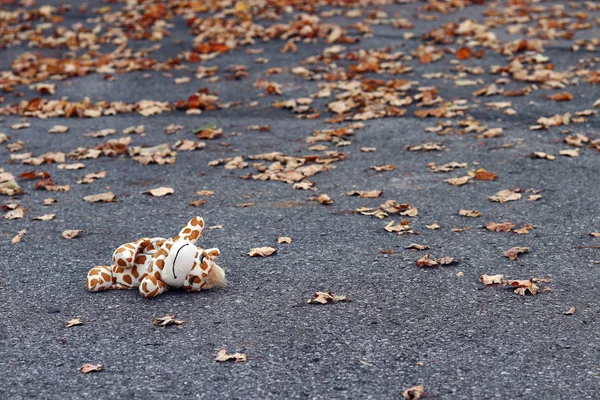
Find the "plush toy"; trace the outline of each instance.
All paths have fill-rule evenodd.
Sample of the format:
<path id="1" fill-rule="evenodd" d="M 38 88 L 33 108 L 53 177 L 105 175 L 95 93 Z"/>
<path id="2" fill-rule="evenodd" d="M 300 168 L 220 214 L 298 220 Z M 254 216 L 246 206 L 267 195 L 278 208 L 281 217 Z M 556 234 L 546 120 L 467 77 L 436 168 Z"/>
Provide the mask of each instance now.
<path id="1" fill-rule="evenodd" d="M 194 243 L 201 237 L 204 227 L 204 220 L 200 217 L 195 217 L 185 226 L 177 236 L 171 239 L 157 238 L 143 238 L 131 243 L 124 244 L 115 251 L 112 258 L 112 266 L 97 266 L 91 269 L 88 274 L 86 284 L 87 289 L 93 292 L 98 292 L 110 289 L 132 289 L 138 287 L 141 294 L 147 298 L 156 297 L 171 288 L 180 288 L 194 292 L 215 287 L 223 286 L 226 282 L 223 269 L 213 261 L 220 253 L 217 248 L 205 249 L 197 247 Z"/>

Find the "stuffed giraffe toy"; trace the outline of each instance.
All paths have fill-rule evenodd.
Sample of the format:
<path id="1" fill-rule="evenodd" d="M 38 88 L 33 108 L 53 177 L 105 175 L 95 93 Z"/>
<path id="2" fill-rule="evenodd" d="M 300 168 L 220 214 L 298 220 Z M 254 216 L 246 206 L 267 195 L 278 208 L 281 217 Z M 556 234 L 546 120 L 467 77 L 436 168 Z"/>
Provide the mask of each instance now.
<path id="1" fill-rule="evenodd" d="M 179 288 L 195 292 L 225 285 L 226 281 L 223 269 L 213 261 L 220 253 L 217 248 L 203 249 L 198 247 L 194 244 L 202 235 L 205 223 L 201 217 L 194 217 L 181 231 L 177 236 L 171 239 L 157 238 L 143 238 L 136 241 L 122 245 L 113 254 L 111 266 L 96 266 L 90 270 L 87 277 L 86 286 L 89 291 L 98 292 L 110 289 L 133 289 L 139 287 L 139 291 L 145 298 L 153 298 L 172 288 Z"/>

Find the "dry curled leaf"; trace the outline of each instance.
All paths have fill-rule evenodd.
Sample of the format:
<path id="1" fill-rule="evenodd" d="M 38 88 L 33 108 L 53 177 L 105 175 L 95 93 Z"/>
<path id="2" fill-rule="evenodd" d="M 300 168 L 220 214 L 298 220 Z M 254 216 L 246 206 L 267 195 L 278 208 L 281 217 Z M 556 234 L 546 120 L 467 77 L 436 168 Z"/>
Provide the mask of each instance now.
<path id="1" fill-rule="evenodd" d="M 526 247 L 513 247 L 508 250 L 504 252 L 504 256 L 514 261 L 518 261 L 518 255 L 521 254 L 528 253 L 530 249 Z"/>
<path id="2" fill-rule="evenodd" d="M 102 193 L 100 194 L 86 196 L 82 199 L 88 202 L 114 202 L 116 201 L 115 197 L 117 197 L 111 192 L 105 192 L 107 193 Z"/>
<path id="3" fill-rule="evenodd" d="M 383 192 L 379 190 L 374 190 L 370 191 L 351 191 L 346 193 L 346 195 L 351 196 L 359 196 L 362 198 L 378 198 Z"/>
<path id="4" fill-rule="evenodd" d="M 51 133 L 66 133 L 69 129 L 69 127 L 64 125 L 55 125 L 49 129 L 48 132 Z"/>
<path id="5" fill-rule="evenodd" d="M 330 291 L 328 292 L 316 292 L 313 297 L 307 301 L 310 304 L 324 304 L 342 302 L 348 302 L 352 301 L 346 297 L 348 296 L 334 294 Z"/>
<path id="6" fill-rule="evenodd" d="M 214 191 L 208 190 L 199 190 L 201 191 L 197 191 L 196 193 L 201 196 L 210 196 L 214 195 Z"/>
<path id="7" fill-rule="evenodd" d="M 182 320 L 179 320 L 175 319 L 175 315 L 165 314 L 165 316 L 157 318 L 154 319 L 153 324 L 155 326 L 160 326 L 165 327 L 171 325 L 181 325 L 186 321 Z"/>
<path id="8" fill-rule="evenodd" d="M 247 357 L 246 354 L 242 353 L 237 353 L 229 354 L 226 349 L 221 349 L 217 354 L 215 361 L 222 362 L 230 361 L 234 361 L 236 363 L 243 362 L 247 361 Z"/>
<path id="9" fill-rule="evenodd" d="M 320 204 L 327 205 L 329 205 L 333 204 L 333 199 L 332 199 L 326 194 L 322 194 L 317 197 L 317 199 Z"/>
<path id="10" fill-rule="evenodd" d="M 404 400 L 416 400 L 421 398 L 421 397 L 425 392 L 424 385 L 418 385 L 407 389 L 402 392 L 402 393 Z"/>
<path id="11" fill-rule="evenodd" d="M 510 201 L 514 201 L 519 199 L 523 196 L 521 194 L 516 191 L 518 190 L 512 190 L 506 189 L 498 192 L 494 195 L 487 198 L 491 201 L 503 203 Z"/>
<path id="12" fill-rule="evenodd" d="M 475 210 L 471 210 L 461 209 L 460 211 L 459 209 L 458 215 L 468 217 L 479 217 L 482 215 L 481 212 Z"/>
<path id="13" fill-rule="evenodd" d="M 454 178 L 450 178 L 443 181 L 447 183 L 448 183 L 454 186 L 461 186 L 467 184 L 471 179 L 471 177 L 469 176 L 461 176 L 463 177 Z"/>
<path id="14" fill-rule="evenodd" d="M 12 238 L 11 241 L 12 244 L 16 244 L 21 242 L 22 238 L 27 231 L 25 229 L 18 231 L 17 235 Z"/>
<path id="15" fill-rule="evenodd" d="M 412 249 L 421 251 L 422 250 L 429 249 L 430 247 L 426 245 L 422 245 L 414 243 L 407 245 L 406 249 Z"/>
<path id="16" fill-rule="evenodd" d="M 485 225 L 485 228 L 493 232 L 510 232 L 511 230 L 514 226 L 514 224 L 507 222 L 501 223 L 489 222 L 489 223 Z"/>
<path id="17" fill-rule="evenodd" d="M 395 170 L 395 166 L 390 164 L 389 165 L 373 166 L 370 167 L 370 169 L 372 169 L 377 172 L 390 171 L 391 171 Z"/>
<path id="18" fill-rule="evenodd" d="M 573 99 L 575 97 L 571 93 L 564 91 L 547 96 L 550 100 L 562 102 L 563 101 L 569 101 Z"/>
<path id="19" fill-rule="evenodd" d="M 103 370 L 104 368 L 102 364 L 93 364 L 87 363 L 80 367 L 79 371 L 85 374 L 87 373 L 94 372 L 98 372 Z"/>
<path id="20" fill-rule="evenodd" d="M 426 225 L 425 224 L 426 228 L 427 228 L 431 230 L 435 230 L 440 228 L 440 226 L 436 223 L 432 223 L 434 224 Z"/>
<path id="21" fill-rule="evenodd" d="M 253 202 L 246 202 L 248 203 L 244 203 L 236 204 L 235 206 L 239 208 L 251 207 L 255 205 Z"/>
<path id="22" fill-rule="evenodd" d="M 43 215 L 31 218 L 31 220 L 47 221 L 51 220 L 55 218 L 56 214 L 47 214 Z"/>
<path id="23" fill-rule="evenodd" d="M 576 308 L 574 307 L 570 307 L 569 310 L 563 313 L 565 315 L 572 315 L 576 313 Z"/>
<path id="24" fill-rule="evenodd" d="M 495 172 L 488 171 L 482 168 L 481 168 L 475 171 L 475 179 L 478 180 L 489 181 L 493 181 L 497 179 L 497 173 Z"/>
<path id="25" fill-rule="evenodd" d="M 151 194 L 154 197 L 160 197 L 175 193 L 174 192 L 174 189 L 169 187 L 158 187 L 160 188 L 151 189 L 143 193 Z"/>
<path id="26" fill-rule="evenodd" d="M 56 203 L 57 203 L 58 200 L 55 198 L 47 198 L 43 200 L 43 205 L 46 206 Z"/>
<path id="27" fill-rule="evenodd" d="M 248 255 L 252 257 L 265 257 L 269 256 L 273 254 L 277 251 L 277 249 L 270 247 L 261 247 L 259 248 L 253 248 L 249 251 Z"/>
<path id="28" fill-rule="evenodd" d="M 504 275 L 500 274 L 490 276 L 486 274 L 482 274 L 479 279 L 479 281 L 485 285 L 499 285 L 504 283 Z"/>
<path id="29" fill-rule="evenodd" d="M 67 322 L 65 327 L 68 328 L 73 326 L 82 325 L 83 323 L 79 318 L 75 318 L 68 321 Z"/>
<path id="30" fill-rule="evenodd" d="M 189 202 L 189 205 L 196 207 L 200 207 L 202 205 L 207 204 L 207 201 L 204 199 L 200 199 L 196 200 L 193 200 Z"/>
<path id="31" fill-rule="evenodd" d="M 78 236 L 82 231 L 83 230 L 67 230 L 63 231 L 61 236 L 65 239 L 72 239 Z"/>
<path id="32" fill-rule="evenodd" d="M 277 240 L 278 243 L 281 244 L 283 243 L 290 244 L 292 243 L 292 239 L 290 237 L 286 237 L 282 236 L 283 237 L 278 237 Z"/>

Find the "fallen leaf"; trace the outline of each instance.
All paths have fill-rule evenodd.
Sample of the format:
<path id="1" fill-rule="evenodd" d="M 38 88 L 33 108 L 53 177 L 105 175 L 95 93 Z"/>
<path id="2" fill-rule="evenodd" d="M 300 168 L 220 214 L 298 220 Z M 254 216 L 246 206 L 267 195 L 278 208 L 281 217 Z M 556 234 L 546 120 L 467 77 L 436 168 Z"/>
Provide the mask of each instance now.
<path id="1" fill-rule="evenodd" d="M 395 170 L 395 166 L 390 164 L 389 165 L 373 166 L 370 167 L 370 169 L 372 169 L 377 172 L 390 171 L 391 171 Z"/>
<path id="2" fill-rule="evenodd" d="M 565 156 L 574 157 L 578 157 L 579 155 L 579 149 L 575 148 L 577 149 L 560 150 L 559 153 L 560 155 Z"/>
<path id="3" fill-rule="evenodd" d="M 72 239 L 78 236 L 82 231 L 83 230 L 65 230 L 64 232 L 63 230 L 62 237 L 65 239 Z"/>
<path id="4" fill-rule="evenodd" d="M 420 258 L 416 261 L 417 266 L 420 268 L 437 266 L 438 264 L 437 260 L 431 259 L 429 254 L 426 254 L 426 255 Z"/>
<path id="5" fill-rule="evenodd" d="M 68 131 L 69 129 L 69 127 L 64 125 L 55 125 L 49 129 L 48 132 L 51 133 L 64 133 Z"/>
<path id="6" fill-rule="evenodd" d="M 421 398 L 421 397 L 425 392 L 424 385 L 418 385 L 407 389 L 402 392 L 403 398 L 406 400 L 416 400 Z"/>
<path id="7" fill-rule="evenodd" d="M 249 251 L 248 255 L 252 257 L 266 257 L 271 255 L 278 251 L 275 249 L 271 247 L 261 247 L 259 248 L 253 248 Z"/>
<path id="8" fill-rule="evenodd" d="M 76 170 L 80 169 L 85 168 L 85 165 L 82 163 L 75 163 L 71 164 L 60 164 L 56 167 L 59 169 L 68 170 Z"/>
<path id="9" fill-rule="evenodd" d="M 570 309 L 562 314 L 567 315 L 571 315 L 575 314 L 576 310 L 576 308 L 574 307 L 570 307 Z"/>
<path id="10" fill-rule="evenodd" d="M 510 232 L 511 230 L 514 226 L 515 225 L 510 222 L 498 223 L 493 222 L 489 222 L 489 223 L 485 225 L 485 228 L 493 232 Z"/>
<path id="11" fill-rule="evenodd" d="M 359 196 L 362 198 L 378 198 L 383 192 L 379 190 L 375 190 L 371 191 L 351 191 L 346 193 L 346 195 L 351 196 Z"/>
<path id="12" fill-rule="evenodd" d="M 165 327 L 171 325 L 181 325 L 186 321 L 182 320 L 179 320 L 175 319 L 175 315 L 165 314 L 165 316 L 157 318 L 154 319 L 153 324 L 155 326 L 160 326 Z"/>
<path id="13" fill-rule="evenodd" d="M 107 193 L 103 193 L 95 195 L 90 195 L 83 198 L 83 200 L 87 201 L 88 202 L 114 202 L 116 201 L 115 197 L 117 197 L 111 192 L 105 192 Z"/>
<path id="14" fill-rule="evenodd" d="M 94 372 L 98 372 L 103 370 L 104 368 L 102 364 L 93 364 L 87 363 L 80 367 L 79 371 L 85 374 L 87 373 Z"/>
<path id="15" fill-rule="evenodd" d="M 40 216 L 31 218 L 31 220 L 34 220 L 47 221 L 51 220 L 55 218 L 56 214 L 47 214 Z"/>
<path id="16" fill-rule="evenodd" d="M 530 201 L 536 201 L 542 198 L 542 196 L 538 194 L 536 194 L 528 196 L 527 200 Z"/>
<path id="17" fill-rule="evenodd" d="M 507 257 L 511 260 L 518 261 L 518 255 L 521 254 L 528 253 L 530 249 L 526 247 L 513 247 L 508 250 L 504 252 L 504 256 Z"/>
<path id="18" fill-rule="evenodd" d="M 43 200 L 44 207 L 52 204 L 57 203 L 58 200 L 55 198 L 47 198 Z"/>
<path id="19" fill-rule="evenodd" d="M 335 295 L 330 291 L 328 292 L 316 292 L 312 298 L 308 300 L 308 304 L 324 304 L 342 302 L 348 302 L 352 301 L 343 295 Z"/>
<path id="20" fill-rule="evenodd" d="M 486 274 L 484 274 L 480 276 L 479 281 L 485 285 L 497 285 L 504 284 L 504 275 L 500 274 L 496 275 L 492 275 L 490 276 Z"/>
<path id="21" fill-rule="evenodd" d="M 454 186 L 461 186 L 467 184 L 471 179 L 471 177 L 469 176 L 461 176 L 463 177 L 454 178 L 450 178 L 443 181 L 447 183 L 448 183 Z"/>
<path id="22" fill-rule="evenodd" d="M 510 201 L 514 201 L 519 199 L 523 196 L 515 190 L 513 190 L 506 189 L 498 192 L 494 195 L 487 198 L 491 201 L 503 203 Z"/>
<path id="23" fill-rule="evenodd" d="M 21 219 L 24 217 L 24 212 L 25 214 L 26 209 L 19 206 L 16 208 L 11 210 L 4 215 L 4 219 L 10 220 Z"/>
<path id="24" fill-rule="evenodd" d="M 479 168 L 475 173 L 475 179 L 478 180 L 489 181 L 493 181 L 497 179 L 497 173 L 488 171 L 482 168 Z"/>
<path id="25" fill-rule="evenodd" d="M 189 202 L 189 205 L 196 207 L 200 207 L 202 205 L 207 204 L 207 201 L 204 199 L 200 199 L 196 200 L 193 200 Z"/>
<path id="26" fill-rule="evenodd" d="M 413 249 L 421 251 L 422 250 L 429 249 L 430 247 L 426 245 L 422 245 L 414 243 L 410 244 L 405 248 L 409 249 Z"/>
<path id="27" fill-rule="evenodd" d="M 17 235 L 12 238 L 11 241 L 12 244 L 20 243 L 25 233 L 27 232 L 26 229 L 25 229 L 18 231 Z"/>
<path id="28" fill-rule="evenodd" d="M 549 160 L 555 160 L 556 157 L 553 155 L 543 152 L 532 152 L 531 155 L 532 158 L 544 159 Z"/>
<path id="29" fill-rule="evenodd" d="M 455 274 L 455 276 L 460 277 L 464 276 L 464 272 L 460 271 L 459 272 Z"/>
<path id="30" fill-rule="evenodd" d="M 566 92 L 561 92 L 557 93 L 547 96 L 548 99 L 555 101 L 569 101 L 573 99 L 574 98 L 573 94 L 570 93 L 565 91 Z"/>
<path id="31" fill-rule="evenodd" d="M 174 189 L 173 189 L 169 187 L 161 187 L 153 189 L 143 192 L 151 195 L 154 197 L 160 197 L 175 193 L 174 192 Z"/>
<path id="32" fill-rule="evenodd" d="M 529 224 L 525 225 L 520 228 L 513 230 L 514 233 L 519 234 L 528 234 L 534 227 L 534 225 L 532 224 Z"/>
<path id="33" fill-rule="evenodd" d="M 65 327 L 68 328 L 73 326 L 82 325 L 83 323 L 79 318 L 75 318 L 68 321 L 67 322 Z"/>
<path id="34" fill-rule="evenodd" d="M 479 217 L 482 215 L 481 212 L 475 210 L 471 210 L 461 209 L 460 211 L 459 209 L 458 215 L 468 217 Z"/>
<path id="35" fill-rule="evenodd" d="M 235 206 L 239 208 L 251 207 L 255 205 L 253 202 L 246 202 L 248 203 L 244 203 L 236 204 Z"/>
<path id="36" fill-rule="evenodd" d="M 596 238 L 600 238 L 600 232 L 591 232 L 590 234 L 591 236 Z"/>
<path id="37" fill-rule="evenodd" d="M 292 243 L 292 239 L 288 237 L 278 237 L 277 240 L 278 243 L 281 244 L 283 243 L 290 244 Z"/>
<path id="38" fill-rule="evenodd" d="M 425 224 L 426 228 L 427 228 L 431 230 L 435 230 L 440 228 L 440 226 L 436 223 L 432 223 L 434 224 L 426 225 Z"/>
<path id="39" fill-rule="evenodd" d="M 360 152 L 376 152 L 377 150 L 377 148 L 375 147 L 362 147 L 358 150 L 360 150 Z"/>
<path id="40" fill-rule="evenodd" d="M 458 233 L 467 231 L 468 230 L 472 229 L 472 226 L 467 226 L 469 227 L 459 228 L 451 228 L 451 231 L 454 232 Z"/>
<path id="41" fill-rule="evenodd" d="M 215 360 L 219 362 L 233 361 L 236 363 L 242 362 L 246 362 L 247 358 L 246 354 L 242 353 L 237 353 L 229 354 L 226 349 L 221 349 L 217 354 Z"/>
<path id="42" fill-rule="evenodd" d="M 326 194 L 322 194 L 317 197 L 317 199 L 320 204 L 326 205 L 330 205 L 333 204 L 333 200 Z"/>
<path id="43" fill-rule="evenodd" d="M 196 193 L 201 196 L 210 196 L 214 195 L 214 191 L 208 190 L 200 190 L 202 191 L 197 191 Z"/>

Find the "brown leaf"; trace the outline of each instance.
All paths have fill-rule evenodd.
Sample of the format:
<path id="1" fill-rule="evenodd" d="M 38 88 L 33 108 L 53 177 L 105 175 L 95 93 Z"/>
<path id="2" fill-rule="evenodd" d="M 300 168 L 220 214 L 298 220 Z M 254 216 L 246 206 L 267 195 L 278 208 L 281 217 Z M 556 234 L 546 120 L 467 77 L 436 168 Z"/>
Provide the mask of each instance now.
<path id="1" fill-rule="evenodd" d="M 404 400 L 416 400 L 421 398 L 421 397 L 425 392 L 424 385 L 418 385 L 407 389 L 402 392 L 402 393 Z"/>
<path id="2" fill-rule="evenodd" d="M 83 323 L 79 318 L 75 318 L 68 321 L 67 322 L 65 327 L 68 328 L 73 326 L 82 325 Z"/>
<path id="3" fill-rule="evenodd" d="M 75 170 L 85 168 L 85 165 L 82 163 L 74 163 L 72 164 L 60 164 L 56 167 L 59 169 L 70 170 Z"/>
<path id="4" fill-rule="evenodd" d="M 346 296 L 333 294 L 330 290 L 329 292 L 316 292 L 312 298 L 308 300 L 308 304 L 324 304 L 342 302 L 352 302 Z"/>
<path id="5" fill-rule="evenodd" d="M 215 360 L 219 362 L 233 361 L 236 363 L 242 362 L 246 362 L 247 358 L 246 354 L 242 353 L 237 353 L 229 354 L 226 349 L 221 349 L 217 354 Z"/>
<path id="6" fill-rule="evenodd" d="M 503 203 L 510 201 L 514 201 L 519 199 L 523 196 L 515 190 L 513 190 L 506 189 L 498 192 L 494 195 L 487 198 L 491 201 Z"/>
<path id="7" fill-rule="evenodd" d="M 65 230 L 64 232 L 63 230 L 62 237 L 65 239 L 72 239 L 78 236 L 82 231 L 83 230 Z"/>
<path id="8" fill-rule="evenodd" d="M 186 321 L 182 320 L 179 320 L 175 319 L 175 315 L 165 314 L 165 316 L 157 318 L 154 319 L 153 324 L 155 326 L 160 326 L 165 327 L 171 325 L 181 325 Z"/>
<path id="9" fill-rule="evenodd" d="M 104 366 L 101 364 L 93 364 L 87 363 L 80 367 L 79 371 L 85 374 L 87 373 L 94 372 L 98 372 L 103 370 Z"/>
<path id="10" fill-rule="evenodd" d="M 521 254 L 529 252 L 530 249 L 526 247 L 513 247 L 508 250 L 504 252 L 504 256 L 509 258 L 511 260 L 518 261 L 518 255 Z"/>
<path id="11" fill-rule="evenodd" d="M 436 223 L 432 223 L 434 224 L 426 225 L 426 229 L 427 228 L 431 230 L 435 230 L 440 228 L 440 226 Z"/>
<path id="12" fill-rule="evenodd" d="M 251 207 L 255 205 L 253 202 L 246 202 L 248 203 L 244 203 L 236 204 L 235 206 L 239 208 Z"/>
<path id="13" fill-rule="evenodd" d="M 27 231 L 25 229 L 18 231 L 17 235 L 12 238 L 11 241 L 12 244 L 16 244 L 21 242 L 22 238 Z"/>
<path id="14" fill-rule="evenodd" d="M 214 191 L 208 190 L 199 190 L 201 191 L 197 191 L 196 193 L 201 196 L 210 196 L 214 195 Z"/>
<path id="15" fill-rule="evenodd" d="M 527 234 L 534 228 L 533 224 L 528 224 L 526 225 L 525 225 L 520 228 L 513 230 L 514 233 L 519 234 Z"/>
<path id="16" fill-rule="evenodd" d="M 417 266 L 420 268 L 437 266 L 438 262 L 435 260 L 431 259 L 429 254 L 426 254 L 426 255 L 420 258 L 416 261 Z"/>
<path id="17" fill-rule="evenodd" d="M 172 194 L 174 193 L 174 189 L 173 189 L 169 187 L 161 187 L 153 189 L 143 192 L 151 195 L 154 197 L 161 197 Z"/>
<path id="18" fill-rule="evenodd" d="M 576 310 L 576 308 L 574 307 L 570 307 L 570 309 L 562 314 L 567 315 L 571 315 L 575 314 Z"/>
<path id="19" fill-rule="evenodd" d="M 574 157 L 578 157 L 579 155 L 579 149 L 575 148 L 577 149 L 573 149 L 561 150 L 560 149 L 559 154 L 563 156 Z"/>
<path id="20" fill-rule="evenodd" d="M 549 160 L 555 160 L 556 157 L 553 155 L 543 152 L 532 152 L 531 155 L 532 158 L 544 159 Z"/>
<path id="21" fill-rule="evenodd" d="M 359 196 L 362 198 L 378 198 L 383 192 L 379 190 L 375 190 L 371 191 L 351 191 L 346 193 L 346 195 L 351 196 Z"/>
<path id="22" fill-rule="evenodd" d="M 591 236 L 596 238 L 600 238 L 600 232 L 591 232 L 590 234 Z"/>
<path id="23" fill-rule="evenodd" d="M 391 171 L 395 170 L 395 166 L 390 164 L 389 165 L 373 166 L 370 167 L 370 169 L 372 169 L 377 172 L 390 171 Z"/>
<path id="24" fill-rule="evenodd" d="M 189 205 L 196 207 L 200 207 L 202 205 L 207 204 L 207 201 L 204 199 L 200 199 L 196 200 L 193 200 L 189 202 Z"/>
<path id="25" fill-rule="evenodd" d="M 283 243 L 290 244 L 292 243 L 292 239 L 288 237 L 278 237 L 277 240 L 278 243 L 281 244 Z"/>
<path id="26" fill-rule="evenodd" d="M 463 177 L 454 178 L 450 178 L 443 181 L 447 183 L 448 183 L 454 186 L 461 186 L 467 184 L 471 179 L 471 177 L 469 176 L 461 176 Z"/>
<path id="27" fill-rule="evenodd" d="M 330 205 L 333 204 L 333 200 L 326 194 L 322 194 L 317 197 L 317 199 L 320 204 L 326 205 Z"/>
<path id="28" fill-rule="evenodd" d="M 413 249 L 421 251 L 422 250 L 429 249 L 430 247 L 426 245 L 422 245 L 414 243 L 410 244 L 405 248 L 409 249 Z"/>
<path id="29" fill-rule="evenodd" d="M 271 255 L 278 251 L 275 249 L 271 247 L 261 247 L 259 248 L 253 248 L 249 251 L 248 255 L 252 257 L 266 257 Z"/>
<path id="30" fill-rule="evenodd" d="M 482 215 L 481 212 L 475 210 L 471 210 L 461 209 L 460 211 L 459 209 L 458 215 L 468 217 L 479 217 Z"/>
<path id="31" fill-rule="evenodd" d="M 17 206 L 17 207 L 11 210 L 4 215 L 4 219 L 10 220 L 21 219 L 24 217 L 24 212 L 25 214 L 26 209 L 21 207 L 22 206 Z"/>
<path id="32" fill-rule="evenodd" d="M 500 223 L 490 222 L 485 226 L 489 231 L 496 232 L 510 232 L 511 230 L 514 226 L 515 225 L 509 222 Z"/>
<path id="33" fill-rule="evenodd" d="M 55 125 L 49 129 L 48 132 L 51 133 L 66 133 L 69 129 L 69 127 L 64 125 Z"/>
<path id="34" fill-rule="evenodd" d="M 500 274 L 496 275 L 492 275 L 490 276 L 486 274 L 484 274 L 480 276 L 479 281 L 485 285 L 496 285 L 503 284 L 505 283 L 504 279 L 504 275 Z"/>
<path id="35" fill-rule="evenodd" d="M 31 218 L 31 220 L 34 220 L 47 221 L 51 220 L 55 218 L 56 214 L 47 214 L 40 216 Z"/>
<path id="36" fill-rule="evenodd" d="M 44 207 L 52 204 L 57 203 L 58 200 L 55 198 L 47 198 L 43 200 Z"/>
<path id="37" fill-rule="evenodd" d="M 497 179 L 497 173 L 488 171 L 482 168 L 479 168 L 475 173 L 475 180 L 493 181 Z"/>
<path id="38" fill-rule="evenodd" d="M 574 97 L 571 93 L 564 91 L 565 92 L 561 92 L 553 94 L 548 96 L 548 99 L 556 101 L 569 101 L 573 99 Z"/>
<path id="39" fill-rule="evenodd" d="M 116 201 L 115 197 L 117 197 L 111 192 L 105 192 L 107 193 L 103 193 L 95 195 L 90 195 L 83 198 L 83 200 L 87 201 L 88 202 L 114 202 Z"/>

